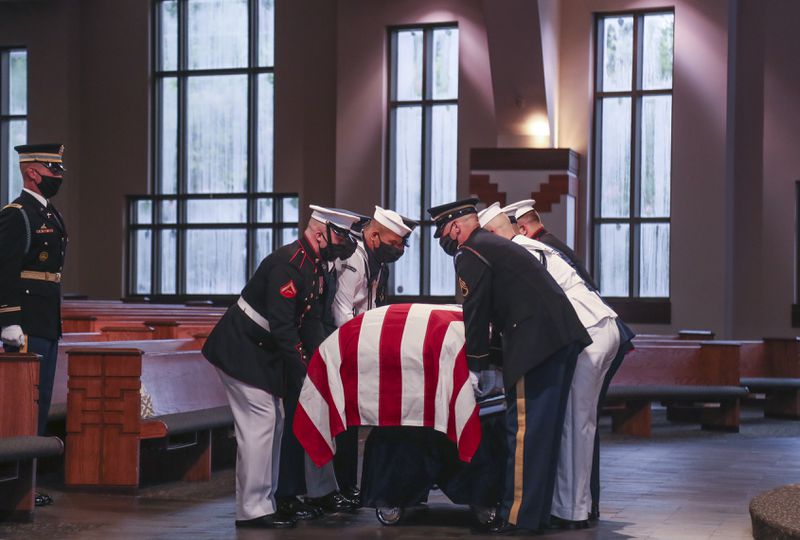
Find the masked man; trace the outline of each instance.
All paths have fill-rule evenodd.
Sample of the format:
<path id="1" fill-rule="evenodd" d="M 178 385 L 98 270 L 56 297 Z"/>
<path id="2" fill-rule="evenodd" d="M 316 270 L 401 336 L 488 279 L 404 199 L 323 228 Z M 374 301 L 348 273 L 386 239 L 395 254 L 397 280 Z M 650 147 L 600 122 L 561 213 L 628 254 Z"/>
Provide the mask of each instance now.
<path id="1" fill-rule="evenodd" d="M 358 240 L 355 253 L 348 259 L 336 262 L 337 288 L 332 307 L 333 318 L 338 328 L 356 316 L 383 303 L 385 297 L 388 280 L 388 264 L 393 263 L 402 256 L 414 223 L 407 220 L 394 211 L 375 206 L 373 217 L 361 229 L 362 238 Z M 351 428 L 336 438 L 337 449 L 334 459 L 337 480 L 344 495 L 355 502 L 360 504 L 360 492 L 357 481 L 358 451 L 358 428 Z"/>
<path id="2" fill-rule="evenodd" d="M 567 398 L 578 353 L 592 342 L 567 298 L 543 266 L 522 247 L 480 228 L 475 205 L 478 199 L 468 199 L 439 206 L 428 210 L 436 226 L 435 236 L 446 253 L 454 256 L 458 287 L 464 299 L 463 305 L 467 360 L 471 373 L 488 369 L 490 362 L 490 327 L 502 336 L 502 360 L 506 399 L 506 427 L 508 447 L 504 492 L 497 517 L 488 529 L 493 533 L 511 533 L 519 528 L 536 530 L 548 526 Z"/>
<path id="3" fill-rule="evenodd" d="M 234 417 L 237 442 L 236 489 L 236 527 L 283 528 L 295 526 L 294 507 L 279 513 L 276 497 L 279 472 L 291 495 L 306 493 L 305 454 L 291 431 L 291 419 L 305 374 L 307 360 L 325 337 L 322 322 L 322 298 L 324 294 L 323 262 L 351 256 L 356 244 L 348 231 L 355 217 L 313 206 L 314 213 L 300 239 L 277 250 L 265 258 L 243 289 L 239 300 L 228 309 L 210 334 L 203 349 L 204 356 L 218 368 Z M 326 492 L 310 494 L 321 496 L 336 491 L 335 478 L 330 485 L 318 486 Z"/>

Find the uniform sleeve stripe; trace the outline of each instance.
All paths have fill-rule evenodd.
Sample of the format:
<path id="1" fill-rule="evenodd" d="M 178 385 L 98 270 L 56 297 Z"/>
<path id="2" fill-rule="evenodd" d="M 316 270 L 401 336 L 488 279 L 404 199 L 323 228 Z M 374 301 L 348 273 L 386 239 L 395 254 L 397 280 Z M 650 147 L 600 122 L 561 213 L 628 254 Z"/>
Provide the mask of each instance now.
<path id="1" fill-rule="evenodd" d="M 19 306 L 13 306 L 11 307 L 6 307 L 0 308 L 0 314 L 6 313 L 17 312 L 21 311 L 21 307 Z"/>

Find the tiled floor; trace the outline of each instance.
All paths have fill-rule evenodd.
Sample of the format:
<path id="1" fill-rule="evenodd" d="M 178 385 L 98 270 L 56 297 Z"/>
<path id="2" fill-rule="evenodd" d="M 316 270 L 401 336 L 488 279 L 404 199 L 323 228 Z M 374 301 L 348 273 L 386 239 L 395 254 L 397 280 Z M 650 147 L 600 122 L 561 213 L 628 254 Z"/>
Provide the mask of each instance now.
<path id="1" fill-rule="evenodd" d="M 776 486 L 800 481 L 800 422 L 764 420 L 755 412 L 746 410 L 740 434 L 705 433 L 694 426 L 669 424 L 658 411 L 652 440 L 627 439 L 611 435 L 606 423 L 604 432 L 602 520 L 589 530 L 548 533 L 541 538 L 576 539 L 621 539 L 630 538 L 674 540 L 751 538 L 748 504 L 753 495 Z M 35 524 L 0 525 L 0 539 L 50 540 L 72 538 L 101 539 L 186 539 L 195 540 L 229 538 L 346 538 L 391 540 L 398 539 L 472 536 L 481 538 L 467 527 L 472 518 L 468 509 L 450 504 L 441 494 L 433 494 L 428 508 L 409 512 L 404 526 L 381 527 L 370 508 L 353 515 L 327 517 L 288 531 L 235 530 L 234 526 L 233 471 L 221 471 L 209 484 L 173 484 L 145 489 L 139 497 L 63 492 L 55 485 L 49 489 L 57 504 L 37 511 Z"/>

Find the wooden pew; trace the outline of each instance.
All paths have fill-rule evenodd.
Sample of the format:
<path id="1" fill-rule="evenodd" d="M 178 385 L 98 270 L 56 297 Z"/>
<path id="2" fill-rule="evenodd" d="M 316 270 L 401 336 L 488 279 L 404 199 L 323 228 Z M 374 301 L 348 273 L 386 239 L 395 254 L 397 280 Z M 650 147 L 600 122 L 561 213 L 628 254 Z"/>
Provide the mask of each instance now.
<path id="1" fill-rule="evenodd" d="M 763 403 L 765 416 L 777 418 L 800 419 L 800 341 L 796 338 L 766 338 L 761 342 L 747 342 L 742 351 L 741 372 L 741 384 L 748 387 L 752 393 L 764 394 L 764 399 L 758 401 Z"/>
<path id="2" fill-rule="evenodd" d="M 668 419 L 676 421 L 690 421 L 700 423 L 703 429 L 739 431 L 739 401 L 748 391 L 739 385 L 739 359 L 740 345 L 736 342 L 719 342 L 696 344 L 682 344 L 678 342 L 666 344 L 638 344 L 628 355 L 611 383 L 605 403 L 612 415 L 612 425 L 614 432 L 643 437 L 651 436 L 651 401 L 658 401 L 668 405 Z"/>
<path id="3" fill-rule="evenodd" d="M 205 338 L 195 338 L 187 339 L 179 339 L 159 340 L 153 339 L 139 340 L 109 341 L 69 342 L 59 344 L 51 406 L 48 416 L 48 422 L 61 421 L 66 417 L 67 409 L 68 351 L 74 348 L 137 348 L 146 352 L 156 353 L 160 352 L 164 353 L 187 350 L 201 350 Z"/>
<path id="4" fill-rule="evenodd" d="M 707 341 L 714 340 L 716 334 L 712 331 L 706 330 L 681 330 L 676 334 L 637 334 L 633 342 L 655 340 L 659 341 L 666 340 L 674 340 Z"/>
<path id="5" fill-rule="evenodd" d="M 218 435 L 227 436 L 233 423 L 225 392 L 215 368 L 203 358 L 199 351 L 147 352 L 139 348 L 74 348 L 69 349 L 65 483 L 70 486 L 136 489 L 149 468 L 157 466 L 160 479 L 173 475 L 188 480 L 208 480 L 211 474 L 212 452 L 217 440 L 211 430 L 218 430 Z M 141 387 L 153 415 L 143 418 L 140 414 L 142 402 Z"/>
<path id="6" fill-rule="evenodd" d="M 63 450 L 63 443 L 56 437 L 37 437 L 39 362 L 37 354 L 0 354 L 0 411 L 4 411 L 0 416 L 0 521 L 30 521 L 33 516 L 36 479 L 36 458 L 60 454 Z"/>

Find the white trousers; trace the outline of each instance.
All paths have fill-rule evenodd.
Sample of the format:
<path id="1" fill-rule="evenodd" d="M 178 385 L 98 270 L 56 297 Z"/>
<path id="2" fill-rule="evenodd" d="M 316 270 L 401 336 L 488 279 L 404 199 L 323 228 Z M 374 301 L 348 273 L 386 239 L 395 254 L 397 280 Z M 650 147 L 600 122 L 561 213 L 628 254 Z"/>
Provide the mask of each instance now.
<path id="1" fill-rule="evenodd" d="M 236 474 L 236 520 L 253 519 L 276 512 L 275 493 L 278 483 L 280 448 L 284 419 L 282 399 L 259 388 L 249 385 L 229 376 L 218 369 L 219 375 L 225 389 L 234 418 L 237 447 Z"/>
<path id="2" fill-rule="evenodd" d="M 599 397 L 605 375 L 618 350 L 620 338 L 615 319 L 608 317 L 586 330 L 594 342 L 582 351 L 578 357 L 568 399 L 561 442 L 555 489 L 551 513 L 559 518 L 575 521 L 586 520 L 591 508 L 590 481 L 593 457 L 594 442 L 597 425 L 597 409 Z"/>

